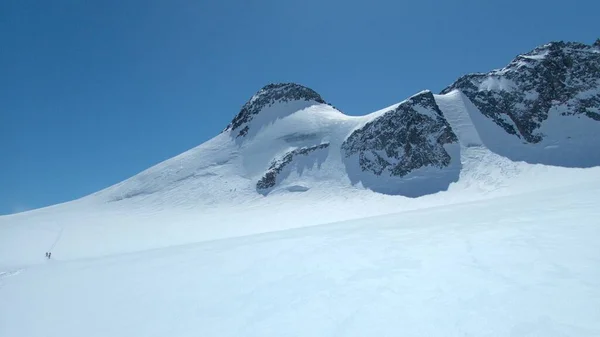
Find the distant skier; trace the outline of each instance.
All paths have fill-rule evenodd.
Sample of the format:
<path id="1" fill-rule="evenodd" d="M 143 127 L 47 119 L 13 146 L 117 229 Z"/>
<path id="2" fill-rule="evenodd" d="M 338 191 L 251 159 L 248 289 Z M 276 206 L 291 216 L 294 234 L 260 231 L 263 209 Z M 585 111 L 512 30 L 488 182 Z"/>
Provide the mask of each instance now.
<path id="1" fill-rule="evenodd" d="M 47 258 L 49 257 L 48 252 L 45 253 L 45 254 L 46 259 Z"/>
<path id="2" fill-rule="evenodd" d="M 48 252 L 48 259 L 52 258 L 51 257 L 51 252 Z"/>

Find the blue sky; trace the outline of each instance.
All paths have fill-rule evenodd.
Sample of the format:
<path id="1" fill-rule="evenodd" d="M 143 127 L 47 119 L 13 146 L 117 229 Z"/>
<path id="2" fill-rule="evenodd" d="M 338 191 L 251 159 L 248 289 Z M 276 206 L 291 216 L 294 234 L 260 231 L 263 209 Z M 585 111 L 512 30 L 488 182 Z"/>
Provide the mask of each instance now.
<path id="1" fill-rule="evenodd" d="M 598 1 L 336 1 L 315 0 L 293 1 L 167 1 L 159 0 L 53 1 L 3 0 L 0 8 L 0 215 L 72 200 L 109 186 L 208 140 L 222 130 L 252 94 L 269 82 L 297 82 L 312 88 L 345 113 L 354 115 L 367 113 L 395 103 L 423 89 L 440 90 L 464 73 L 486 71 L 503 66 L 516 55 L 552 40 L 566 40 L 592 43 L 600 34 L 597 14 L 600 10 Z"/>

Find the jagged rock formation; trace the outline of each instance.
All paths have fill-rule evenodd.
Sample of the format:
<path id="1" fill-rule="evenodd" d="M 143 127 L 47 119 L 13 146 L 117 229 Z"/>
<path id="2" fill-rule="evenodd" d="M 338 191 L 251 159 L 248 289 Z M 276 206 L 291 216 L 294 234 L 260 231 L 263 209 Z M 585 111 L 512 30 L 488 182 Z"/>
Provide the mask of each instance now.
<path id="1" fill-rule="evenodd" d="M 304 101 L 309 103 L 322 104 L 327 104 L 318 93 L 311 89 L 295 83 L 280 83 L 276 84 L 269 84 L 261 89 L 243 106 L 241 110 L 227 127 L 225 131 L 231 130 L 233 132 L 239 130 L 236 137 L 244 137 L 248 132 L 250 127 L 250 123 L 258 113 L 267 107 L 272 106 L 277 103 L 284 103 L 294 101 Z"/>
<path id="2" fill-rule="evenodd" d="M 429 91 L 425 91 L 410 98 L 406 101 L 352 133 L 342 145 L 343 154 L 347 157 L 358 154 L 359 164 L 362 171 L 369 171 L 378 176 L 387 171 L 391 176 L 404 176 L 414 170 L 427 166 L 442 168 L 450 164 L 451 157 L 444 148 L 445 144 L 457 142 L 458 140 L 436 103 L 433 94 Z"/>
<path id="3" fill-rule="evenodd" d="M 446 93 L 459 88 L 484 115 L 491 119 L 508 133 L 520 138 L 529 143 L 539 143 L 545 136 L 537 130 L 548 117 L 550 109 L 556 109 L 563 115 L 578 115 L 588 117 L 591 122 L 600 121 L 600 42 L 596 41 L 593 46 L 569 42 L 553 42 L 537 48 L 530 52 L 516 57 L 507 67 L 484 74 L 471 74 L 462 77 L 441 92 Z"/>
<path id="4" fill-rule="evenodd" d="M 299 148 L 289 152 L 284 156 L 280 159 L 273 161 L 264 176 L 257 182 L 256 186 L 257 190 L 266 190 L 275 186 L 277 181 L 278 177 L 284 169 L 290 165 L 294 160 L 300 156 L 307 156 L 313 152 L 325 149 L 329 147 L 329 143 L 325 143 L 309 147 L 305 147 Z"/>

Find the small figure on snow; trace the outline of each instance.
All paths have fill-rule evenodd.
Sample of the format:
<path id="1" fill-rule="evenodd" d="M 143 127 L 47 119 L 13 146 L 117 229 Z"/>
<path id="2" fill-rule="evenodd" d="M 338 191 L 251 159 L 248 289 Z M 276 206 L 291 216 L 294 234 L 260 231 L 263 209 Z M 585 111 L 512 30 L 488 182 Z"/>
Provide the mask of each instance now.
<path id="1" fill-rule="evenodd" d="M 48 252 L 48 259 L 52 258 L 51 257 L 51 252 Z"/>
<path id="2" fill-rule="evenodd" d="M 46 259 L 47 258 L 49 257 L 48 252 L 45 253 L 45 254 Z"/>

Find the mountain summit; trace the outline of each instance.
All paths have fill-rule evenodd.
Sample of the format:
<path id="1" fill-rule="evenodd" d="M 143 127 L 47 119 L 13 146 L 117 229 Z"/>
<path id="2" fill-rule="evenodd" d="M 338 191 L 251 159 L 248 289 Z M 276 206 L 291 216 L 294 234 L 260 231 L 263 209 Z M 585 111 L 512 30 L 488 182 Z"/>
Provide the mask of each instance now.
<path id="1" fill-rule="evenodd" d="M 233 132 L 237 132 L 236 137 L 242 137 L 247 135 L 250 129 L 250 123 L 259 115 L 269 122 L 277 118 L 281 118 L 288 114 L 294 112 L 315 104 L 326 104 L 319 94 L 313 90 L 304 86 L 293 83 L 278 83 L 267 85 L 258 91 L 242 108 L 225 130 Z M 266 114 L 270 116 L 263 116 Z"/>
<path id="2" fill-rule="evenodd" d="M 600 165 L 600 160 L 594 149 L 597 145 L 600 117 L 600 50 L 597 45 L 588 45 L 572 42 L 551 42 L 515 58 L 506 67 L 483 74 L 475 74 L 465 75 L 440 93 L 446 94 L 455 90 L 462 92 L 477 109 L 478 113 L 502 128 L 508 137 L 494 140 L 487 137 L 489 147 L 496 152 L 515 160 L 564 166 L 581 166 L 586 167 Z"/>
<path id="3" fill-rule="evenodd" d="M 567 167 L 591 167 L 600 165 L 600 58 L 598 43 L 591 45 L 569 42 L 551 42 L 518 56 L 503 68 L 484 73 L 464 75 L 437 95 L 425 90 L 390 107 L 362 116 L 347 116 L 330 105 L 314 90 L 296 83 L 269 84 L 253 95 L 221 133 L 204 144 L 146 170 L 129 179 L 86 198 L 103 204 L 141 207 L 174 205 L 201 209 L 226 205 L 234 207 L 247 202 L 262 202 L 274 195 L 302 194 L 318 198 L 333 193 L 373 193 L 418 197 L 447 190 L 453 186 L 479 186 L 484 189 L 494 189 L 499 182 L 482 178 L 498 167 L 513 167 L 519 162 Z"/>
<path id="4" fill-rule="evenodd" d="M 96 198 L 107 201 L 118 201 L 190 204 L 194 207 L 219 204 L 235 204 L 274 194 L 344 190 L 369 190 L 383 194 L 417 197 L 446 190 L 452 185 L 470 177 L 476 165 L 482 165 L 483 152 L 496 156 L 494 160 L 520 161 L 567 167 L 590 167 L 600 165 L 600 109 L 600 50 L 597 46 L 570 42 L 551 42 L 518 56 L 503 68 L 480 74 L 464 75 L 437 95 L 423 91 L 393 106 L 359 117 L 347 116 L 330 105 L 314 90 L 296 83 L 267 84 L 249 99 L 221 134 L 202 145 L 96 194 Z"/>
<path id="5" fill-rule="evenodd" d="M 598 90 L 598 84 L 600 80 L 600 52 L 597 47 L 579 43 L 563 42 L 553 42 L 537 48 L 528 53 L 517 56 L 507 67 L 484 74 L 473 74 L 464 76 L 442 91 L 442 95 L 458 88 L 470 99 L 485 116 L 492 119 L 508 133 L 531 143 L 540 143 L 546 136 L 540 129 L 543 123 L 554 114 L 583 116 L 600 122 L 600 96 Z"/>

